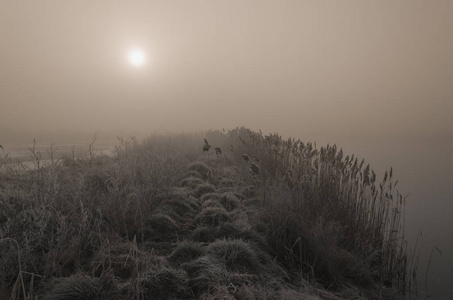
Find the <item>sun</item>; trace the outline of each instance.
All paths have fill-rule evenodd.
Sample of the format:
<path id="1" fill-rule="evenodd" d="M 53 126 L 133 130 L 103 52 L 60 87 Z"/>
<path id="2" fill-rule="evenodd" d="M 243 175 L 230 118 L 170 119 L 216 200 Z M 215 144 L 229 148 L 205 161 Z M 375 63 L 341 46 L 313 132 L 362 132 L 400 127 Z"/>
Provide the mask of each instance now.
<path id="1" fill-rule="evenodd" d="M 136 48 L 130 50 L 128 55 L 129 61 L 133 66 L 138 67 L 142 66 L 145 62 L 146 60 L 145 53 L 140 49 Z"/>

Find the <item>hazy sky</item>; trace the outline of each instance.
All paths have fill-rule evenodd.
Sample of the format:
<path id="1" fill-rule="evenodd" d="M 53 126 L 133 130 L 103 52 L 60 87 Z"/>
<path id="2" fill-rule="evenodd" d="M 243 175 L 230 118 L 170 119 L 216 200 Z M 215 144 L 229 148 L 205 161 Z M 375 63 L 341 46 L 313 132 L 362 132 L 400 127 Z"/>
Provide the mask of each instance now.
<path id="1" fill-rule="evenodd" d="M 452 200 L 453 134 L 453 0 L 347 0 L 325 1 L 206 0 L 159 1 L 67 0 L 0 0 L 0 144 L 31 144 L 32 138 L 46 139 L 61 145 L 64 136 L 77 143 L 77 133 L 81 132 L 86 144 L 95 133 L 101 135 L 145 135 L 158 131 L 197 131 L 244 126 L 267 133 L 272 132 L 321 143 L 336 143 L 347 152 L 366 158 L 381 176 L 386 168 L 393 166 L 404 194 L 411 193 L 406 215 L 408 236 L 414 241 L 419 228 L 424 231 L 421 266 L 426 266 L 430 252 L 436 244 L 444 252 L 443 261 L 434 261 L 441 267 L 432 268 L 430 280 L 442 283 L 445 296 L 451 288 L 453 280 Z M 146 52 L 148 62 L 140 68 L 132 67 L 127 58 L 128 52 L 137 46 Z"/>
<path id="2" fill-rule="evenodd" d="M 231 128 L 242 126 L 304 138 L 333 139 L 338 136 L 380 137 L 385 135 L 453 138 L 453 0 L 363 1 L 262 1 L 167 1 L 92 1 L 0 0 L 0 132 L 10 132 L 71 131 L 135 133 Z M 138 46 L 146 52 L 148 62 L 141 68 L 133 68 L 127 60 L 128 50 Z"/>

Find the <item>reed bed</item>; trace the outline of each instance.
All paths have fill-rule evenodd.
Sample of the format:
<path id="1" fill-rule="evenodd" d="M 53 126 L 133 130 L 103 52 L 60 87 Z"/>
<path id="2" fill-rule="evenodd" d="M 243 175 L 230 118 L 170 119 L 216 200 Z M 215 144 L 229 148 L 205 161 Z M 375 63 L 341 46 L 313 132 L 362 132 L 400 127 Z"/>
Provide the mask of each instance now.
<path id="1" fill-rule="evenodd" d="M 191 135 L 154 135 L 140 143 L 133 138 L 119 138 L 113 154 L 107 155 L 97 152 L 94 138 L 84 155 L 57 155 L 57 147 L 51 145 L 48 155 L 52 158 L 51 163 L 44 164 L 38 151 L 30 147 L 30 163 L 14 162 L 2 148 L 0 164 L 0 299 L 50 299 L 92 297 L 115 299 L 145 299 L 153 297 L 165 299 L 257 299 L 261 298 L 278 299 L 345 299 L 357 297 L 396 299 L 409 296 L 415 267 L 408 265 L 407 246 L 404 235 L 404 213 L 405 199 L 397 190 L 391 169 L 379 184 L 371 168 L 354 156 L 346 156 L 334 145 L 317 148 L 315 144 L 292 139 L 283 140 L 278 134 L 265 135 L 245 128 L 238 128 L 230 131 L 212 131 Z"/>
<path id="2" fill-rule="evenodd" d="M 268 238 L 277 256 L 287 268 L 298 269 L 329 282 L 333 280 L 346 281 L 340 273 L 345 272 L 344 266 L 338 270 L 331 270 L 341 255 L 346 260 L 350 260 L 349 265 L 357 265 L 356 275 L 396 288 L 402 293 L 409 293 L 414 282 L 407 272 L 414 274 L 416 266 L 408 265 L 407 243 L 404 234 L 404 210 L 406 199 L 399 192 L 391 169 L 384 174 L 382 182 L 378 183 L 374 172 L 370 167 L 353 155 L 346 155 L 335 145 L 328 145 L 318 149 L 315 143 L 307 143 L 290 138 L 285 140 L 277 134 L 264 135 L 245 128 L 238 128 L 228 133 L 230 144 L 238 144 L 239 151 L 250 153 L 259 158 L 263 175 L 256 184 L 261 186 L 261 192 L 264 199 L 262 213 L 263 220 L 268 223 L 271 229 Z M 324 244 L 318 242 L 325 238 Z M 369 274 L 362 274 L 368 269 Z"/>

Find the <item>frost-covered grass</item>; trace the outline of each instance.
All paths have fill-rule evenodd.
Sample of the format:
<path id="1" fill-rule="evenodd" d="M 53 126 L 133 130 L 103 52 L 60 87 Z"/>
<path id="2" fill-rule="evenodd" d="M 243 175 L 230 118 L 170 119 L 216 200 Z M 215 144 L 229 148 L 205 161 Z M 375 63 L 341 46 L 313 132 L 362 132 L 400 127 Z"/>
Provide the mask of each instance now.
<path id="1" fill-rule="evenodd" d="M 154 136 L 140 143 L 121 139 L 112 156 L 97 154 L 91 144 L 87 155 L 80 157 L 66 155 L 57 163 L 42 165 L 38 153 L 32 153 L 34 169 L 26 170 L 3 154 L 0 177 L 0 299 L 62 299 L 66 298 L 127 299 L 343 299 L 364 297 L 394 299 L 409 297 L 411 284 L 401 217 L 404 209 L 404 200 L 395 189 L 391 171 L 385 175 L 384 183 L 377 185 L 373 171 L 353 157 L 345 156 L 334 145 L 316 149 L 313 144 L 283 139 L 276 134 L 267 136 L 241 127 L 227 133 L 215 131 L 199 135 Z M 220 156 L 203 154 L 204 137 L 213 148 L 224 149 Z M 259 166 L 259 172 L 251 168 L 252 164 Z"/>

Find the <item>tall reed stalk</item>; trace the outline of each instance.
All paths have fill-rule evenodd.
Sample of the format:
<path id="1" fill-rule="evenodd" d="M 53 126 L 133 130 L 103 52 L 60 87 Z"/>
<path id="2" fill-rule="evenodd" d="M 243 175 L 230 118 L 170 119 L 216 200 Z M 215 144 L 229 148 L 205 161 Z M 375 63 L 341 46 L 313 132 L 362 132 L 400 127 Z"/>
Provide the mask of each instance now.
<path id="1" fill-rule="evenodd" d="M 243 128 L 238 128 L 228 133 L 232 144 L 235 140 L 246 151 L 258 156 L 262 163 L 261 168 L 266 177 L 278 182 L 287 182 L 289 170 L 292 175 L 291 184 L 284 187 L 289 190 L 291 201 L 281 202 L 277 208 L 287 215 L 286 220 L 300 207 L 299 221 L 295 216 L 294 222 L 301 222 L 300 227 L 311 227 L 307 223 L 322 219 L 334 223 L 339 229 L 338 247 L 346 250 L 374 270 L 373 276 L 375 280 L 397 288 L 403 293 L 410 288 L 411 283 L 408 273 L 408 267 L 407 246 L 404 233 L 404 211 L 406 199 L 396 189 L 397 183 L 393 177 L 393 170 L 385 172 L 382 182 L 377 183 L 374 171 L 353 155 L 344 157 L 343 151 L 337 149 L 336 145 L 328 145 L 319 149 L 311 142 L 306 143 L 291 138 L 286 140 L 276 134 L 265 135 Z M 301 262 L 295 262 L 294 258 L 300 250 L 294 244 L 297 239 L 296 235 L 293 240 L 283 241 L 287 253 L 280 253 L 284 260 L 289 260 L 290 264 L 303 265 L 305 257 L 300 257 Z M 276 230 L 285 226 L 276 224 Z M 271 214 L 271 218 L 277 214 L 274 210 Z M 280 238 L 288 239 L 287 235 Z M 309 265 L 307 260 L 304 265 Z"/>

